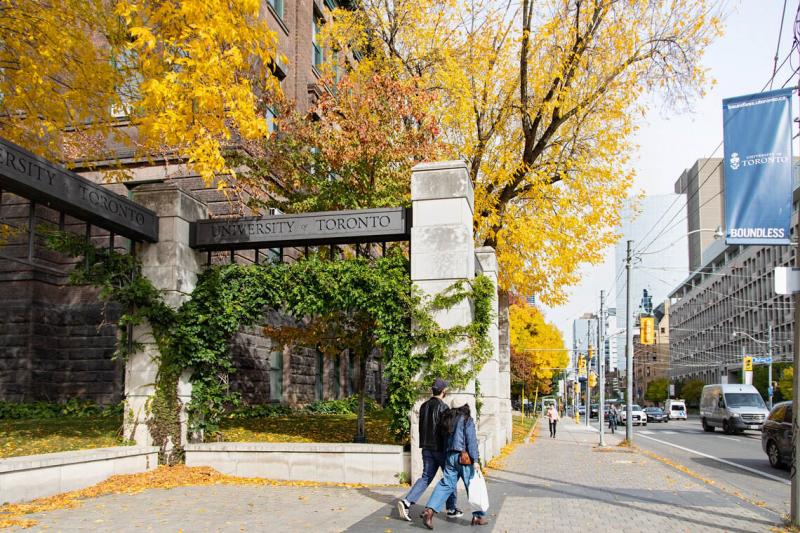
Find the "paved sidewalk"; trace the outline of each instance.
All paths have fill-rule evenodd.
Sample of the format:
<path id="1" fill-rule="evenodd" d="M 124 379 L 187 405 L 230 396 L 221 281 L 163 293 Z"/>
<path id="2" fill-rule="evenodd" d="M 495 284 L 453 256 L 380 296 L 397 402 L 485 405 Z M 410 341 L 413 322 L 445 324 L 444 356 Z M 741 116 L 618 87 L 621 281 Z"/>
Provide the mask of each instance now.
<path id="1" fill-rule="evenodd" d="M 769 531 L 775 520 L 761 510 L 644 455 L 610 446 L 613 451 L 596 451 L 597 433 L 566 419 L 560 425 L 558 439 L 549 439 L 546 424 L 540 425 L 538 438 L 531 444 L 519 446 L 500 469 L 490 471 L 489 485 L 491 526 L 480 529 L 487 532 L 574 531 L 642 532 L 723 531 L 742 532 Z M 413 524 L 398 519 L 393 502 L 406 491 L 402 488 L 384 487 L 363 489 L 248 486 L 210 486 L 148 491 L 137 495 L 114 495 L 88 500 L 79 508 L 32 515 L 40 525 L 24 531 L 204 532 L 209 531 L 334 532 L 340 531 L 396 533 L 406 531 L 425 531 L 418 516 L 423 507 L 413 507 Z M 469 512 L 460 520 L 445 520 L 442 514 L 433 521 L 437 532 L 469 532 Z M 463 489 L 459 495 L 462 509 L 469 510 Z M 619 437 L 609 436 L 609 444 L 617 444 Z"/>

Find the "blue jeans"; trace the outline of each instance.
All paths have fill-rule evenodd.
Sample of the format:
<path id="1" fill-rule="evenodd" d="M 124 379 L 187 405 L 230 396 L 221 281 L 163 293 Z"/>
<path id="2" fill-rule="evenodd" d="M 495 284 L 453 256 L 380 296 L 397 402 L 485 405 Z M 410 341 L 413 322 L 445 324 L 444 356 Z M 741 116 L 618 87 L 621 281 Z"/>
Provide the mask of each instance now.
<path id="1" fill-rule="evenodd" d="M 414 484 L 405 499 L 412 504 L 416 503 L 431 483 L 440 467 L 444 473 L 445 465 L 445 456 L 444 452 L 422 449 L 423 471 L 421 476 Z M 447 509 L 455 509 L 457 501 L 455 491 L 447 500 Z"/>
<path id="2" fill-rule="evenodd" d="M 460 452 L 456 451 L 448 451 L 445 460 L 445 466 L 442 478 L 435 488 L 428 501 L 427 506 L 437 513 L 441 510 L 442 504 L 456 493 L 456 486 L 459 479 L 463 481 L 466 489 L 468 489 L 469 483 L 474 474 L 474 465 L 463 465 L 459 464 L 459 458 Z M 473 516 L 483 516 L 486 514 L 481 511 L 473 511 Z"/>

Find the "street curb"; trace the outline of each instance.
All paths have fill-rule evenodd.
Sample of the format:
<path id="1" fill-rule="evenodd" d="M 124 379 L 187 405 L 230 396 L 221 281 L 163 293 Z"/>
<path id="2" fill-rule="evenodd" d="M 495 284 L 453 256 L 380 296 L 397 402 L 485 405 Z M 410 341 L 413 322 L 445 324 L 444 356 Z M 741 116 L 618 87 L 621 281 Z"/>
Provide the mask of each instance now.
<path id="1" fill-rule="evenodd" d="M 534 433 L 537 429 L 540 421 L 538 416 L 536 421 L 531 428 L 529 432 L 523 440 L 523 444 L 529 444 L 531 441 L 531 437 L 532 439 L 532 436 L 534 441 L 535 439 Z"/>

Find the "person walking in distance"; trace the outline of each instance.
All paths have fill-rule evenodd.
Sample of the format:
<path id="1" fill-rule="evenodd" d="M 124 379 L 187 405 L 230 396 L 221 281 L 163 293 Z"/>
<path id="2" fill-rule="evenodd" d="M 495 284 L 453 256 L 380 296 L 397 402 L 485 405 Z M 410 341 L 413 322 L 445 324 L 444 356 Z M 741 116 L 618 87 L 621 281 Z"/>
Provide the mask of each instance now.
<path id="1" fill-rule="evenodd" d="M 433 529 L 433 517 L 441 508 L 445 500 L 450 498 L 455 493 L 458 480 L 462 480 L 469 494 L 469 484 L 477 469 L 481 469 L 475 421 L 470 414 L 470 406 L 466 404 L 458 408 L 451 409 L 444 414 L 441 422 L 442 432 L 447 438 L 445 449 L 445 465 L 442 478 L 433 491 L 422 514 L 423 524 L 429 529 Z M 478 510 L 473 512 L 471 525 L 485 525 L 489 523 L 485 516 L 485 512 Z"/>
<path id="2" fill-rule="evenodd" d="M 616 406 L 612 405 L 609 410 L 608 423 L 612 434 L 614 434 L 617 426 L 617 422 L 618 412 Z"/>
<path id="3" fill-rule="evenodd" d="M 450 408 L 443 400 L 446 395 L 448 383 L 440 378 L 436 378 L 432 388 L 432 397 L 421 405 L 419 416 L 419 446 L 422 450 L 423 469 L 422 474 L 416 481 L 405 497 L 399 500 L 396 505 L 399 515 L 407 521 L 411 521 L 409 514 L 410 508 L 422 495 L 431 483 L 440 467 L 444 472 L 445 464 L 445 452 L 443 448 L 445 444 L 439 428 L 442 415 Z M 460 518 L 464 513 L 456 507 L 457 499 L 455 492 L 446 501 L 447 514 L 448 518 Z"/>
<path id="4" fill-rule="evenodd" d="M 556 434 L 557 424 L 560 419 L 559 413 L 555 407 L 556 406 L 550 405 L 547 410 L 546 415 L 549 423 L 550 437 L 552 438 L 556 438 Z"/>

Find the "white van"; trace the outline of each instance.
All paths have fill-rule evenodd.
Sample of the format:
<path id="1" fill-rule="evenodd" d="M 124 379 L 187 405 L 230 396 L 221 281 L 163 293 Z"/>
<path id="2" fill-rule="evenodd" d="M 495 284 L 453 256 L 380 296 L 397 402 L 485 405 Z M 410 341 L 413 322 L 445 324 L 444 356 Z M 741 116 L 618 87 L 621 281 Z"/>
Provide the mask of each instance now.
<path id="1" fill-rule="evenodd" d="M 688 415 L 686 405 L 684 400 L 680 399 L 667 399 L 665 406 L 665 411 L 670 419 L 677 419 L 688 420 Z"/>
<path id="2" fill-rule="evenodd" d="M 700 405 L 701 423 L 704 430 L 712 433 L 716 427 L 721 427 L 725 433 L 742 432 L 746 430 L 760 430 L 769 412 L 760 394 L 754 386 L 741 384 L 717 384 L 713 385 L 707 385 L 703 388 Z"/>

